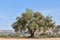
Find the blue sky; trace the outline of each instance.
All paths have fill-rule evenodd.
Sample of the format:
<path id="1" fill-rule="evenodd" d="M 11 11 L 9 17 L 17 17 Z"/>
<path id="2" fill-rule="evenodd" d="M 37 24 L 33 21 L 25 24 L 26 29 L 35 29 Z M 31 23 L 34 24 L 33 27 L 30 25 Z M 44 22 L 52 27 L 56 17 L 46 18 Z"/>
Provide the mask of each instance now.
<path id="1" fill-rule="evenodd" d="M 56 22 L 57 26 L 58 25 L 60 24 L 60 17 L 59 19 L 60 15 L 60 0 L 0 0 L 0 30 L 13 30 L 11 26 L 11 25 L 15 20 L 16 17 L 22 15 L 20 14 L 26 10 L 26 8 L 29 8 L 33 10 L 34 11 L 38 11 L 42 13 L 42 14 L 46 16 L 47 15 L 49 15 L 53 17 L 52 19 Z"/>

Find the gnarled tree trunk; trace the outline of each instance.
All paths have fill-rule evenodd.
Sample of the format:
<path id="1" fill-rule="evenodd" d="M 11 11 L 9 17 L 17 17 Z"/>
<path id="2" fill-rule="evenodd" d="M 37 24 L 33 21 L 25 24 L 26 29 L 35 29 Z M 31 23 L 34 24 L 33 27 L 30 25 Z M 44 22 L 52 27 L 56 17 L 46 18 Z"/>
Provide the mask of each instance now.
<path id="1" fill-rule="evenodd" d="M 34 38 L 34 33 L 31 29 L 30 31 L 30 36 L 27 38 Z"/>

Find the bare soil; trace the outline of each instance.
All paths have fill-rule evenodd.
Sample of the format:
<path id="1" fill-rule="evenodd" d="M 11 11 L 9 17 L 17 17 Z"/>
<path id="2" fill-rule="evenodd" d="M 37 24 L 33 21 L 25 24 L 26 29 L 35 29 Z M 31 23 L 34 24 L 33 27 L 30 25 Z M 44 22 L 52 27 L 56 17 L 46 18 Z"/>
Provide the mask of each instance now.
<path id="1" fill-rule="evenodd" d="M 60 38 L 42 38 L 38 39 L 34 38 L 0 38 L 0 40 L 60 40 Z"/>

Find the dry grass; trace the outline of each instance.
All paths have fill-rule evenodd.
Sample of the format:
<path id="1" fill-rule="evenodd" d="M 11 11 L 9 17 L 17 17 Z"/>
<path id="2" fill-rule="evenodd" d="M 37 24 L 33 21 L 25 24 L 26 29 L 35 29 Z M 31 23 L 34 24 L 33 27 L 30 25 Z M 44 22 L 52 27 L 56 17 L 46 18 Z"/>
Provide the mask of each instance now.
<path id="1" fill-rule="evenodd" d="M 27 38 L 0 38 L 0 40 L 60 40 L 60 38 L 41 38 L 39 39 L 29 38 L 25 39 Z"/>

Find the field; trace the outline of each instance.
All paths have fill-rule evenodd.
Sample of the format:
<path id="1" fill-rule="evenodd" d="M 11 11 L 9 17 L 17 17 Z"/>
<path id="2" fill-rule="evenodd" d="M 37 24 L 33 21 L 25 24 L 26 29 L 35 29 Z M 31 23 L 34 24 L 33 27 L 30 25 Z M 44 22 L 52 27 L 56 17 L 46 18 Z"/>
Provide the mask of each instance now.
<path id="1" fill-rule="evenodd" d="M 29 38 L 25 39 L 27 38 L 0 38 L 0 40 L 60 40 L 60 38 L 41 38 L 39 39 Z"/>

